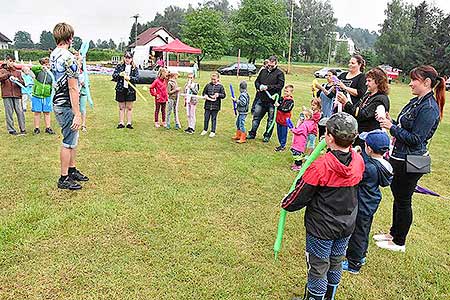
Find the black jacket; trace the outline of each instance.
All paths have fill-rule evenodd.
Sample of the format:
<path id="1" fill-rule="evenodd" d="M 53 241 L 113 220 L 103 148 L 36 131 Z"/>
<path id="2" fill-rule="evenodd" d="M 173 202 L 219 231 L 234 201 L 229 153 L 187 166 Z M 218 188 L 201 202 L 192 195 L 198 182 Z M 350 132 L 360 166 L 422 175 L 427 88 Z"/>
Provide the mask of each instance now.
<path id="1" fill-rule="evenodd" d="M 347 153 L 336 151 L 330 151 L 313 162 L 300 179 L 297 181 L 295 189 L 284 198 L 282 202 L 282 208 L 288 211 L 296 211 L 306 206 L 305 218 L 305 226 L 308 233 L 320 239 L 329 240 L 334 240 L 350 236 L 354 229 L 357 213 L 357 193 L 358 185 L 362 178 L 364 170 L 364 164 L 362 156 L 353 151 Z"/>
<path id="2" fill-rule="evenodd" d="M 269 103 L 273 104 L 274 102 L 267 94 L 265 91 L 260 91 L 260 85 L 265 85 L 269 88 L 267 90 L 270 95 L 278 94 L 281 99 L 281 93 L 285 83 L 285 76 L 283 72 L 277 67 L 271 71 L 265 68 L 261 70 L 255 82 L 255 86 L 257 91 L 255 99 L 260 99 L 264 103 Z"/>
<path id="3" fill-rule="evenodd" d="M 225 98 L 226 96 L 225 90 L 222 84 L 218 83 L 214 85 L 212 83 L 208 83 L 204 88 L 202 95 L 204 96 L 213 97 L 214 93 L 218 93 L 218 97 L 215 101 L 205 100 L 204 109 L 207 110 L 213 110 L 220 111 L 221 107 L 221 100 Z"/>
<path id="4" fill-rule="evenodd" d="M 113 73 L 112 78 L 113 81 L 117 82 L 115 89 L 116 91 L 121 92 L 124 90 L 124 77 L 120 76 L 119 74 L 124 71 L 125 71 L 125 65 L 126 64 L 122 63 L 117 65 Z M 139 80 L 139 72 L 137 68 L 136 67 L 132 67 L 130 74 L 130 81 L 132 84 L 136 84 Z M 136 93 L 133 88 L 128 88 L 128 94 L 134 94 Z"/>
<path id="5" fill-rule="evenodd" d="M 380 129 L 380 124 L 375 118 L 376 109 L 379 105 L 383 105 L 388 113 L 390 106 L 390 102 L 388 96 L 384 94 L 378 93 L 371 96 L 370 93 L 366 93 L 361 101 L 355 105 L 354 103 L 348 102 L 346 104 L 342 110 L 350 114 L 355 117 L 358 122 L 358 131 L 359 133 L 371 131 L 375 129 Z"/>

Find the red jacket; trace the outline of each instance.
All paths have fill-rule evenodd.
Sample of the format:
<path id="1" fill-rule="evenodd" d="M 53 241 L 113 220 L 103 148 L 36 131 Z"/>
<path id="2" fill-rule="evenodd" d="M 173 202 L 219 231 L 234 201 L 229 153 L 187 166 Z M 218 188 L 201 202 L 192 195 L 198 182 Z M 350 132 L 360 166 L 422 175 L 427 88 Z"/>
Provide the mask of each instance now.
<path id="1" fill-rule="evenodd" d="M 294 106 L 293 98 L 291 97 L 283 97 L 279 103 L 280 104 L 277 110 L 276 121 L 276 123 L 281 125 L 283 126 L 287 126 L 286 119 L 287 118 L 291 118 L 291 112 Z"/>
<path id="2" fill-rule="evenodd" d="M 21 98 L 22 96 L 21 88 L 10 80 L 9 79 L 10 75 L 18 78 L 20 83 L 25 84 L 21 75 L 21 72 L 14 68 L 12 69 L 7 69 L 3 66 L 0 70 L 0 78 L 2 94 L 2 98 Z"/>
<path id="3" fill-rule="evenodd" d="M 316 111 L 318 112 L 314 112 L 312 116 L 312 120 L 314 121 L 315 125 L 314 130 L 310 133 L 316 135 L 317 135 L 318 131 L 318 123 L 320 120 L 322 115 L 320 111 Z"/>
<path id="4" fill-rule="evenodd" d="M 151 95 L 155 97 L 155 102 L 162 103 L 166 102 L 168 101 L 167 82 L 167 81 L 162 79 L 158 77 L 150 86 L 149 89 Z"/>

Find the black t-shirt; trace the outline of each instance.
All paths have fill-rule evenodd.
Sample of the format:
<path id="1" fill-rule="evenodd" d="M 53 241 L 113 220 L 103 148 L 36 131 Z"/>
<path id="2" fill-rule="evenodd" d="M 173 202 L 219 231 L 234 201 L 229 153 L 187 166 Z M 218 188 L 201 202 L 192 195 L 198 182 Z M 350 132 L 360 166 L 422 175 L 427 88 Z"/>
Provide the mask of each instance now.
<path id="1" fill-rule="evenodd" d="M 355 105 L 360 102 L 367 90 L 365 74 L 361 73 L 357 75 L 354 77 L 348 79 L 346 78 L 348 73 L 349 72 L 342 72 L 338 77 L 338 79 L 348 87 L 353 88 L 357 90 L 357 96 L 350 95 L 351 97 L 352 103 Z"/>

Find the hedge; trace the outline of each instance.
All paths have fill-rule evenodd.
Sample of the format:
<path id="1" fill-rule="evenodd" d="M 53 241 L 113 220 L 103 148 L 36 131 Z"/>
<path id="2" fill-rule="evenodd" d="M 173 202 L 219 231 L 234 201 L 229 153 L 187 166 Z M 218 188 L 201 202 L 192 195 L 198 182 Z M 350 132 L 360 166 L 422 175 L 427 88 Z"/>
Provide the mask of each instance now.
<path id="1" fill-rule="evenodd" d="M 110 61 L 113 56 L 120 56 L 124 53 L 120 52 L 111 50 L 100 50 L 94 49 L 88 51 L 87 60 L 90 61 Z M 50 55 L 50 51 L 42 50 L 35 50 L 21 49 L 23 50 L 18 50 L 19 54 L 19 59 L 25 61 L 38 61 L 40 58 L 45 57 Z M 14 55 L 14 49 L 0 49 L 0 59 L 2 60 L 8 55 Z"/>

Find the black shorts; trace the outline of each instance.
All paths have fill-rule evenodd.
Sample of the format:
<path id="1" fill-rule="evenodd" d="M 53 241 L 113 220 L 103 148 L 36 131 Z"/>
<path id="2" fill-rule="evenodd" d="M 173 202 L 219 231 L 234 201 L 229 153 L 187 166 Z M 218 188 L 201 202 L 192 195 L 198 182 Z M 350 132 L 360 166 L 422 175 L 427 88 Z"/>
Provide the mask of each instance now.
<path id="1" fill-rule="evenodd" d="M 128 89 L 124 89 L 121 91 L 116 91 L 116 93 L 115 100 L 118 102 L 129 102 L 136 101 L 136 94 L 134 93 L 130 93 Z"/>

